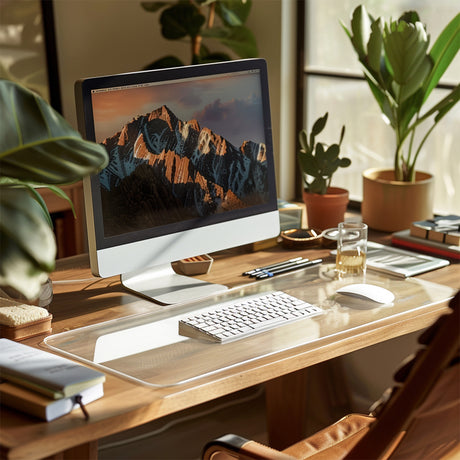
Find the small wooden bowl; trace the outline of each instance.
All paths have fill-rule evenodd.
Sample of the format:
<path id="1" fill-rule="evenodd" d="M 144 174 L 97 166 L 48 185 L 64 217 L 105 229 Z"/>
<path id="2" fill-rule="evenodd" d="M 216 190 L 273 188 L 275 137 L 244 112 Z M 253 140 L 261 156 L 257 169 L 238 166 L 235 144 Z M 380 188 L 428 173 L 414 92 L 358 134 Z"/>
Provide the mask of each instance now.
<path id="1" fill-rule="evenodd" d="M 281 232 L 282 244 L 285 247 L 289 249 L 298 249 L 316 246 L 320 245 L 322 236 L 322 232 L 320 230 L 312 228 L 301 228 L 299 229 L 291 229 Z"/>
<path id="2" fill-rule="evenodd" d="M 209 255 L 205 254 L 199 256 L 183 259 L 177 262 L 177 264 L 181 272 L 186 275 L 194 275 L 205 274 L 209 272 L 213 263 L 213 259 Z"/>

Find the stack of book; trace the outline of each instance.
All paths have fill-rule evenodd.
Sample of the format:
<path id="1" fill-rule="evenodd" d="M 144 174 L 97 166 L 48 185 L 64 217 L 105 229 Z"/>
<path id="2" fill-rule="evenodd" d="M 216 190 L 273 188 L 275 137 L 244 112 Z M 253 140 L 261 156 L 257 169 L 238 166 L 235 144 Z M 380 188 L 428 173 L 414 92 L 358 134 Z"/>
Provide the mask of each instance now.
<path id="1" fill-rule="evenodd" d="M 51 421 L 68 413 L 77 408 L 81 408 L 86 418 L 88 417 L 85 405 L 103 396 L 103 384 L 105 380 L 105 374 L 51 353 L 6 339 L 0 339 L 0 403 L 27 413 L 47 421 Z"/>
<path id="2" fill-rule="evenodd" d="M 410 229 L 396 232 L 392 236 L 392 244 L 396 246 L 443 257 L 453 260 L 460 260 L 460 216 L 453 215 L 447 216 L 440 216 L 430 220 L 418 221 L 411 224 Z"/>

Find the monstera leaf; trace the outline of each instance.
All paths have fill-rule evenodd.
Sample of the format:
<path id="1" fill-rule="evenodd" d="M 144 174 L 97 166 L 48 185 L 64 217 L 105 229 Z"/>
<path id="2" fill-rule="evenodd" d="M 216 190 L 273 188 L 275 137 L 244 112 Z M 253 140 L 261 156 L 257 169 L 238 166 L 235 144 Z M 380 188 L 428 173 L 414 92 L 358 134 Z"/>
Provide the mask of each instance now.
<path id="1" fill-rule="evenodd" d="M 0 221 L 0 286 L 12 287 L 31 300 L 38 295 L 41 284 L 54 268 L 56 248 L 50 217 L 43 201 L 35 188 L 46 186 L 62 197 L 64 192 L 54 186 L 76 182 L 86 175 L 96 172 L 106 164 L 108 160 L 106 150 L 101 145 L 83 140 L 78 132 L 73 129 L 62 116 L 55 111 L 39 96 L 11 81 L 0 80 L 0 109 L 2 116 L 0 127 Z"/>

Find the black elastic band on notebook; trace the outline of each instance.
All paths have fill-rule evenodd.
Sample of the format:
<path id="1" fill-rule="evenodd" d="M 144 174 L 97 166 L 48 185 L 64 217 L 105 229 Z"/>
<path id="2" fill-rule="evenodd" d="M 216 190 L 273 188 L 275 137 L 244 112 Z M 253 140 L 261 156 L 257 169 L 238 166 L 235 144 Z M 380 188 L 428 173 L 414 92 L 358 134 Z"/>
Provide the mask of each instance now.
<path id="1" fill-rule="evenodd" d="M 76 403 L 79 404 L 80 407 L 84 415 L 86 420 L 89 420 L 89 414 L 84 405 L 82 401 L 82 396 L 80 395 L 76 395 L 75 398 Z"/>

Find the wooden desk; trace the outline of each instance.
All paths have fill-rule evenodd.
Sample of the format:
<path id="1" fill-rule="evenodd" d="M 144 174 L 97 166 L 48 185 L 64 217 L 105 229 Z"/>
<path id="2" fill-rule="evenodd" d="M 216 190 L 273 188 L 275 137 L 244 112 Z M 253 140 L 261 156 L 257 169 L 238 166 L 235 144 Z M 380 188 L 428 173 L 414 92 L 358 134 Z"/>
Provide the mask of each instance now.
<path id="1" fill-rule="evenodd" d="M 87 423 L 78 411 L 49 423 L 43 423 L 14 411 L 2 407 L 0 442 L 2 457 L 14 459 L 29 459 L 51 457 L 58 458 L 95 458 L 97 454 L 97 440 L 101 438 L 257 384 L 267 382 L 268 395 L 279 401 L 278 393 L 286 388 L 297 389 L 289 399 L 284 392 L 282 408 L 269 404 L 269 426 L 293 408 L 304 409 L 297 398 L 303 391 L 302 381 L 305 377 L 303 369 L 320 362 L 405 334 L 421 329 L 432 323 L 446 308 L 445 301 L 424 310 L 423 314 L 402 316 L 395 327 L 395 320 L 384 322 L 378 327 L 361 330 L 359 336 L 352 333 L 330 341 L 319 349 L 306 348 L 296 353 L 285 352 L 278 356 L 270 357 L 232 369 L 189 383 L 178 386 L 154 389 L 108 374 L 105 386 L 105 396 L 88 407 L 92 418 Z M 53 332 L 57 333 L 84 326 L 148 311 L 152 308 L 151 304 L 124 291 L 117 278 L 100 280 L 92 278 L 88 268 L 88 262 L 86 256 L 77 256 L 58 261 L 57 270 L 52 277 L 54 283 L 54 298 L 50 310 L 53 315 Z M 231 286 L 237 286 L 249 281 L 240 275 L 244 270 L 289 258 L 293 253 L 278 247 L 254 253 L 247 253 L 243 251 L 228 251 L 217 255 L 211 273 L 202 278 Z M 460 265 L 456 264 L 419 277 L 455 288 L 459 287 Z M 328 250 L 316 249 L 294 252 L 308 258 L 327 257 Z M 30 345 L 39 346 L 43 338 L 34 338 L 25 342 Z M 293 439 L 274 439 L 274 444 L 280 445 Z M 288 428 L 287 432 L 294 438 L 302 434 Z M 294 425 L 297 421 L 290 412 L 290 419 Z"/>

